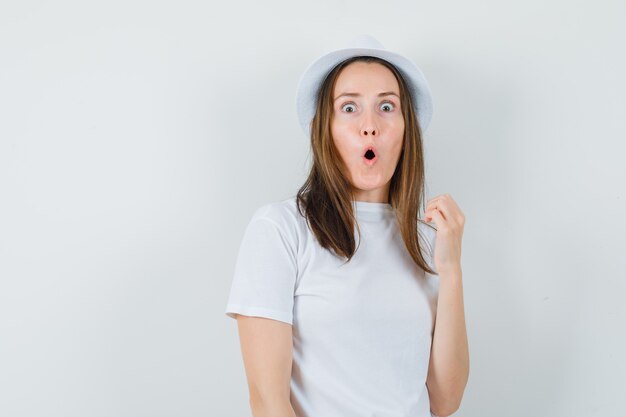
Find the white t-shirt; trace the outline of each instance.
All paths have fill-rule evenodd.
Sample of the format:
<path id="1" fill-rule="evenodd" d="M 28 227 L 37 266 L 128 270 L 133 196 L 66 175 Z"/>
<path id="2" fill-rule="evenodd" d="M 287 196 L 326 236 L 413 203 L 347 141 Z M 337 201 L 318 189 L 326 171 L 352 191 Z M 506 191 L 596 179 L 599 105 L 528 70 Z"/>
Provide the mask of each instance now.
<path id="1" fill-rule="evenodd" d="M 439 286 L 438 277 L 427 273 L 415 264 L 407 251 L 395 221 L 393 208 L 388 204 L 355 201 L 355 213 L 361 232 L 361 243 L 352 260 L 344 265 L 345 260 L 322 248 L 296 208 L 296 199 L 292 198 L 264 205 L 255 211 L 246 229 L 240 246 L 225 314 L 235 319 L 237 314 L 265 317 L 292 324 L 293 354 L 290 401 L 297 417 L 432 417 L 426 383 Z M 431 252 L 434 248 L 436 231 L 428 225 L 418 222 L 420 241 L 429 265 L 435 270 Z M 359 243 L 355 228 L 355 241 Z"/>

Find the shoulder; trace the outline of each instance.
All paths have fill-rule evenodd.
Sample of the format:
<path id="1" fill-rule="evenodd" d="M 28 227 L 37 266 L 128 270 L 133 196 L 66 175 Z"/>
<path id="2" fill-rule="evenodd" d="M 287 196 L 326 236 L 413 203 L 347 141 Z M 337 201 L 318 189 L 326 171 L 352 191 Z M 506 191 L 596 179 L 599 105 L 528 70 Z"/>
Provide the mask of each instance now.
<path id="1" fill-rule="evenodd" d="M 287 239 L 293 244 L 297 244 L 300 239 L 302 231 L 302 223 L 304 219 L 298 211 L 295 197 L 290 197 L 282 200 L 266 203 L 258 207 L 254 212 L 250 221 L 251 224 L 258 222 L 271 223 L 277 229 L 283 237 Z"/>
<path id="2" fill-rule="evenodd" d="M 288 228 L 297 222 L 297 216 L 299 216 L 296 205 L 295 198 L 292 197 L 282 200 L 266 203 L 258 207 L 254 212 L 251 221 L 262 219 L 270 221 L 276 224 L 281 228 L 286 227 Z"/>

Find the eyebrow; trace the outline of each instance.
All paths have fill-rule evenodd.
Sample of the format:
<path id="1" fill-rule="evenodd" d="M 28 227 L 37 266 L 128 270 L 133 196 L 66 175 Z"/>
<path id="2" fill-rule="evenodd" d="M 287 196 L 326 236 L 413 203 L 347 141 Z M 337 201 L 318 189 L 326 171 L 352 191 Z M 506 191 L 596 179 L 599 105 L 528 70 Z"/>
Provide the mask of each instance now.
<path id="1" fill-rule="evenodd" d="M 335 101 L 341 97 L 344 96 L 346 96 L 357 97 L 361 95 L 358 93 L 349 93 L 345 92 L 347 93 L 343 93 L 336 97 L 335 97 L 333 101 Z M 378 97 L 381 97 L 389 95 L 395 95 L 399 99 L 400 97 L 394 92 L 391 91 L 387 92 L 382 92 L 378 94 Z"/>

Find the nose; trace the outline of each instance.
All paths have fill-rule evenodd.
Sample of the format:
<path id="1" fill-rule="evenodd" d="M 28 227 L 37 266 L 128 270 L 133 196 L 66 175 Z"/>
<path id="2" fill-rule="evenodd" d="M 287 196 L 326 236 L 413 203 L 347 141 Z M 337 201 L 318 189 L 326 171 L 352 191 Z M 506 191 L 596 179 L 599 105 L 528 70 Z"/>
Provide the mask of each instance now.
<path id="1" fill-rule="evenodd" d="M 362 134 L 365 136 L 372 135 L 372 136 L 376 135 L 376 129 L 372 127 L 368 127 L 370 128 L 363 128 L 362 130 Z"/>
<path id="2" fill-rule="evenodd" d="M 365 136 L 371 135 L 372 136 L 376 135 L 378 132 L 376 125 L 374 121 L 374 118 L 371 111 L 366 111 L 362 120 L 361 134 Z"/>

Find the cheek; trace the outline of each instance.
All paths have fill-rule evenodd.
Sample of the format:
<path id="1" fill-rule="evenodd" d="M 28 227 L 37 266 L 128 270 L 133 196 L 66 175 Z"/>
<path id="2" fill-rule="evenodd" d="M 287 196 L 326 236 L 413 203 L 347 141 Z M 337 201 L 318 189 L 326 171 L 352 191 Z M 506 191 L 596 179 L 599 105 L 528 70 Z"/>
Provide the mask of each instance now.
<path id="1" fill-rule="evenodd" d="M 388 125 L 389 129 L 393 131 L 395 136 L 399 135 L 403 135 L 405 127 L 404 119 L 400 113 L 398 113 L 394 118 L 389 120 L 389 124 Z"/>
<path id="2" fill-rule="evenodd" d="M 394 126 L 394 131 L 393 136 L 395 140 L 395 147 L 397 148 L 401 148 L 403 143 L 405 131 L 404 120 L 402 119 L 401 121 Z"/>
<path id="3" fill-rule="evenodd" d="M 347 128 L 340 123 L 333 123 L 331 126 L 331 133 L 335 146 L 342 157 L 347 162 L 346 158 L 350 151 L 349 135 L 347 133 Z"/>
<path id="4" fill-rule="evenodd" d="M 349 145 L 350 144 L 340 138 L 336 137 L 334 137 L 334 145 L 343 161 L 348 165 L 349 165 L 351 164 L 351 160 L 350 156 L 351 150 Z"/>
<path id="5" fill-rule="evenodd" d="M 339 118 L 335 117 L 331 123 L 331 132 L 335 137 L 340 138 L 347 129 L 347 123 Z"/>

